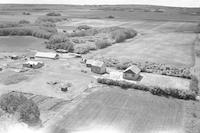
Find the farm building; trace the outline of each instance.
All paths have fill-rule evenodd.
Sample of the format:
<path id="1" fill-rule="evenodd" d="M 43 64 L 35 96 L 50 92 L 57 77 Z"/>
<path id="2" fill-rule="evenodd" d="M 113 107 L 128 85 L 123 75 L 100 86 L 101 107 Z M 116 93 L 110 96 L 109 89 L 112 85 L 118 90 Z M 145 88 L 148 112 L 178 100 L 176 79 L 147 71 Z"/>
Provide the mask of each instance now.
<path id="1" fill-rule="evenodd" d="M 10 55 L 9 58 L 13 60 L 15 60 L 19 59 L 19 56 L 17 55 Z"/>
<path id="2" fill-rule="evenodd" d="M 91 70 L 91 71 L 98 74 L 102 74 L 106 73 L 106 67 L 104 63 L 104 62 L 99 61 L 95 61 L 92 63 Z"/>
<path id="3" fill-rule="evenodd" d="M 123 77 L 124 79 L 133 80 L 137 80 L 139 78 L 141 70 L 137 67 L 137 66 L 133 65 L 127 68 L 127 69 L 123 71 Z"/>
<path id="4" fill-rule="evenodd" d="M 96 60 L 89 59 L 85 59 L 86 61 L 85 62 L 87 67 L 92 67 L 92 65 L 95 61 Z"/>
<path id="5" fill-rule="evenodd" d="M 40 68 L 44 66 L 44 63 L 42 62 L 32 61 L 28 61 L 24 63 L 23 66 L 24 67 L 26 67 L 36 69 Z"/>
<path id="6" fill-rule="evenodd" d="M 55 53 L 47 52 L 37 52 L 35 55 L 35 57 L 40 58 L 45 58 L 54 59 L 58 59 L 59 55 Z"/>

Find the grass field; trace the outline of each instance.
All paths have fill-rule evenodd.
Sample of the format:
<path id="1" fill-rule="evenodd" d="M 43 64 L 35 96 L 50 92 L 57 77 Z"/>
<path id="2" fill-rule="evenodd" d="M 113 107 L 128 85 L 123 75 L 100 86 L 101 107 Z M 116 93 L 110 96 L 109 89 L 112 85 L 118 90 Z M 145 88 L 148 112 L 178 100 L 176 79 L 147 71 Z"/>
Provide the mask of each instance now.
<path id="1" fill-rule="evenodd" d="M 162 63 L 180 66 L 185 66 L 189 67 L 193 65 L 194 64 L 193 53 L 193 43 L 195 39 L 196 35 L 194 34 L 174 33 L 156 33 L 154 34 L 150 34 L 142 36 L 138 36 L 137 38 L 130 41 L 114 45 L 105 49 L 94 52 L 94 55 L 102 55 L 110 57 L 116 57 L 133 59 L 136 61 L 150 61 L 158 63 Z"/>
<path id="2" fill-rule="evenodd" d="M 1 46 L 0 52 L 23 52 L 28 50 L 26 49 L 32 49 L 41 50 L 45 49 L 45 45 L 43 44 L 45 40 L 43 39 L 39 39 L 34 37 L 22 36 L 16 36 L 10 37 L 11 36 L 7 37 L 0 37 L 0 48 Z"/>

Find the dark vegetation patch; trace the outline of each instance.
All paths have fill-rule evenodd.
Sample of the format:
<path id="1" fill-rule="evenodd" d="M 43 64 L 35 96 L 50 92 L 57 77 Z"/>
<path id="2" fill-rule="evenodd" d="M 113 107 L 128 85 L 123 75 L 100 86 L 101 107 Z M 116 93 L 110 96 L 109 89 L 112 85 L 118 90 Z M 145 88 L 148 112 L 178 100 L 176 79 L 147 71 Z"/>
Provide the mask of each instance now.
<path id="1" fill-rule="evenodd" d="M 119 86 L 124 89 L 128 89 L 130 88 L 146 91 L 148 91 L 155 95 L 163 96 L 167 97 L 170 96 L 181 99 L 190 100 L 190 99 L 195 100 L 196 98 L 196 93 L 191 90 L 181 90 L 173 88 L 163 88 L 151 86 L 146 86 L 138 84 L 131 83 L 124 81 L 118 81 L 110 79 L 100 78 L 98 78 L 97 81 L 99 83 L 110 85 Z"/>
<path id="2" fill-rule="evenodd" d="M 12 93 L 3 94 L 0 98 L 0 108 L 7 113 L 15 115 L 17 117 L 18 121 L 23 122 L 29 125 L 33 125 L 38 124 L 39 121 L 40 123 L 40 112 L 38 106 L 31 100 L 26 98 L 23 94 L 19 93 L 10 92 Z"/>
<path id="3" fill-rule="evenodd" d="M 45 15 L 47 16 L 61 16 L 61 14 L 57 12 L 50 12 Z"/>
<path id="4" fill-rule="evenodd" d="M 62 34 L 61 33 L 53 35 L 49 40 L 48 45 L 47 43 L 47 48 L 54 49 L 54 50 L 61 49 L 69 50 L 68 46 L 72 47 L 71 44 L 73 44 L 73 47 L 74 51 L 72 51 L 72 48 L 70 48 L 71 51 L 69 52 L 72 52 L 83 54 L 87 53 L 92 50 L 100 49 L 105 48 L 112 45 L 113 44 L 125 41 L 127 39 L 129 39 L 134 37 L 138 34 L 137 33 L 135 30 L 118 27 L 98 28 L 94 28 L 86 25 L 80 25 L 82 26 L 78 26 L 74 31 L 75 32 Z"/>
<path id="5" fill-rule="evenodd" d="M 40 38 L 48 39 L 53 35 L 57 33 L 57 31 L 55 23 L 58 22 L 69 20 L 65 17 L 60 17 L 42 16 L 44 17 L 39 17 L 34 24 L 31 24 L 29 21 L 25 20 L 20 20 L 19 22 L 15 23 L 13 23 L 9 22 L 0 24 L 0 36 L 15 36 L 13 35 L 20 36 L 32 36 Z"/>

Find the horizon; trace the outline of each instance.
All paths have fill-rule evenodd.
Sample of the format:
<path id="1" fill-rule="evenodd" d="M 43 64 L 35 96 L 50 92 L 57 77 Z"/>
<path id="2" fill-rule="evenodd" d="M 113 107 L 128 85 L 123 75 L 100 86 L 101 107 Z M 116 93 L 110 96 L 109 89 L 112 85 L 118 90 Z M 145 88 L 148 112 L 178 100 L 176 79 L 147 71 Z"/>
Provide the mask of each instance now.
<path id="1" fill-rule="evenodd" d="M 185 7 L 192 8 L 192 7 L 196 8 L 200 8 L 200 1 L 198 0 L 189 0 L 191 1 L 185 0 L 180 0 L 175 2 L 172 0 L 154 0 L 150 2 L 148 1 L 150 0 L 126 0 L 126 2 L 125 2 L 122 0 L 115 0 L 115 2 L 106 0 L 93 1 L 89 0 L 82 0 L 81 2 L 78 0 L 68 0 L 67 2 L 64 0 L 57 0 L 56 2 L 52 0 L 39 0 L 41 1 L 33 0 L 2 0 L 4 1 L 0 1 L 0 4 L 50 4 L 55 5 L 53 4 L 64 5 L 148 5 L 159 6 L 176 7 Z"/>

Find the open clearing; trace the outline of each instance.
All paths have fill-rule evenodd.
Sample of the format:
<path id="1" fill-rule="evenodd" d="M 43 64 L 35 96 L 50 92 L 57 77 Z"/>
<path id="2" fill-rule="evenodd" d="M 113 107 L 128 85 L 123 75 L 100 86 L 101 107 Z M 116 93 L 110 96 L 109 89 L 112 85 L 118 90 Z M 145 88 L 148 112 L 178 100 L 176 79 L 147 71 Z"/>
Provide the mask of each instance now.
<path id="1" fill-rule="evenodd" d="M 60 121 L 56 122 L 57 128 L 55 126 L 57 133 L 61 133 L 62 131 L 77 132 L 89 132 L 98 131 L 107 132 L 112 131 L 118 133 L 159 133 L 163 132 L 172 133 L 183 133 L 183 116 L 184 114 L 182 101 L 171 99 L 162 98 L 149 94 L 145 92 L 133 91 L 127 91 L 121 90 L 117 88 L 105 88 L 93 93 L 87 97 L 72 111 L 64 116 Z"/>

